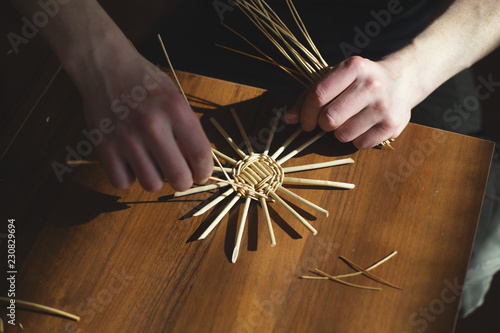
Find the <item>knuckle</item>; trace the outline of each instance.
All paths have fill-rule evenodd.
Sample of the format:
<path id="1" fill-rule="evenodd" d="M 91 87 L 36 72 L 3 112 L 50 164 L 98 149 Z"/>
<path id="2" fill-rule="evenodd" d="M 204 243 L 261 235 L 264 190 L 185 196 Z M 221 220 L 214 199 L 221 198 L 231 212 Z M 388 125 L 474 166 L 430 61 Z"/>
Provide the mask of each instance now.
<path id="1" fill-rule="evenodd" d="M 367 60 L 359 56 L 353 56 L 344 61 L 344 65 L 348 70 L 352 70 L 357 72 L 361 72 L 365 70 L 367 64 Z"/>
<path id="2" fill-rule="evenodd" d="M 142 113 L 139 118 L 139 124 L 142 130 L 146 132 L 156 132 L 159 126 L 160 121 L 159 116 L 156 112 L 148 111 L 143 113 Z"/>
<path id="3" fill-rule="evenodd" d="M 163 184 L 161 181 L 157 180 L 150 180 L 152 181 L 147 181 L 142 183 L 142 186 L 146 191 L 153 192 L 159 191 L 163 186 Z"/>
<path id="4" fill-rule="evenodd" d="M 390 112 L 392 104 L 387 100 L 385 99 L 377 99 L 373 104 L 373 109 L 385 118 L 390 117 L 391 113 Z"/>
<path id="5" fill-rule="evenodd" d="M 373 77 L 370 77 L 365 80 L 364 87 L 371 93 L 376 94 L 382 91 L 383 89 L 383 85 L 381 80 Z"/>
<path id="6" fill-rule="evenodd" d="M 341 122 L 340 118 L 338 114 L 339 113 L 334 110 L 330 109 L 326 109 L 323 113 L 324 117 L 322 117 L 320 125 L 323 127 L 321 128 L 327 131 L 330 130 L 334 130 L 338 128 L 341 124 Z"/>
<path id="7" fill-rule="evenodd" d="M 400 123 L 396 118 L 392 117 L 387 117 L 381 124 L 381 129 L 385 131 L 395 131 L 400 127 Z"/>
<path id="8" fill-rule="evenodd" d="M 188 189 L 193 185 L 193 181 L 190 173 L 185 170 L 179 170 L 171 172 L 167 175 L 165 175 L 165 177 L 176 191 L 184 191 Z"/>
<path id="9" fill-rule="evenodd" d="M 316 126 L 316 123 L 310 119 L 309 119 L 305 117 L 302 119 L 301 120 L 301 125 L 304 130 L 309 131 L 313 130 Z"/>
<path id="10" fill-rule="evenodd" d="M 351 139 L 350 136 L 347 132 L 340 129 L 339 129 L 335 131 L 335 135 L 338 140 L 343 143 L 345 143 L 351 141 L 352 141 L 352 137 Z"/>
<path id="11" fill-rule="evenodd" d="M 312 93 L 313 101 L 317 106 L 322 106 L 329 102 L 328 97 L 328 90 L 326 86 L 322 84 L 318 84 Z"/>

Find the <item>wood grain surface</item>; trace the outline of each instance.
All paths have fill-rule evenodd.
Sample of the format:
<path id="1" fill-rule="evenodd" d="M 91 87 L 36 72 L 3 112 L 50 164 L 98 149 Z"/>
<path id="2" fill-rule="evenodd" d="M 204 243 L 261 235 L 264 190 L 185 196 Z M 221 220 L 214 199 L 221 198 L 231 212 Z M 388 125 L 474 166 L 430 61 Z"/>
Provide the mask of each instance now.
<path id="1" fill-rule="evenodd" d="M 356 151 L 350 144 L 338 144 L 331 132 L 283 166 L 290 166 L 353 157 L 355 164 L 294 174 L 295 176 L 355 183 L 354 190 L 334 190 L 321 187 L 286 186 L 307 199 L 329 210 L 331 216 L 325 217 L 302 205 L 294 206 L 320 233 L 314 237 L 288 212 L 274 203 L 269 204 L 277 245 L 270 247 L 262 209 L 256 204 L 252 205 L 238 260 L 235 264 L 230 263 L 241 206 L 237 205 L 204 241 L 194 241 L 223 207 L 218 207 L 200 217 L 191 217 L 215 192 L 176 198 L 168 185 L 158 193 L 146 193 L 136 184 L 128 190 L 116 190 L 109 183 L 102 168 L 97 165 L 76 167 L 59 182 L 51 166 L 54 161 L 64 163 L 69 148 L 76 150 L 85 138 L 81 131 L 85 128 L 79 96 L 65 73 L 61 71 L 0 163 L 2 226 L 10 217 L 16 220 L 17 298 L 53 306 L 81 316 L 81 321 L 77 323 L 55 316 L 17 309 L 17 321 L 22 322 L 26 331 L 37 332 L 422 332 L 452 332 L 455 323 L 460 297 L 460 286 L 464 280 L 493 150 L 494 143 L 411 124 L 394 143 L 396 151 L 375 149 Z M 180 72 L 181 82 L 210 139 L 218 149 L 232 156 L 236 155 L 208 120 L 213 115 L 239 144 L 242 140 L 229 112 L 229 107 L 235 107 L 257 151 L 264 146 L 274 109 L 291 105 L 293 99 L 254 88 Z M 367 267 L 395 250 L 399 254 L 372 272 L 401 287 L 399 291 L 361 276 L 351 278 L 349 282 L 380 287 L 382 291 L 360 290 L 330 281 L 298 279 L 316 268 L 334 275 L 354 272 L 338 256 L 344 256 L 363 267 Z M 297 128 L 280 122 L 271 152 Z M 6 252 L 2 251 L 2 270 L 6 272 Z M 295 147 L 313 134 L 298 137 Z M 9 289 L 3 281 L 1 294 Z"/>

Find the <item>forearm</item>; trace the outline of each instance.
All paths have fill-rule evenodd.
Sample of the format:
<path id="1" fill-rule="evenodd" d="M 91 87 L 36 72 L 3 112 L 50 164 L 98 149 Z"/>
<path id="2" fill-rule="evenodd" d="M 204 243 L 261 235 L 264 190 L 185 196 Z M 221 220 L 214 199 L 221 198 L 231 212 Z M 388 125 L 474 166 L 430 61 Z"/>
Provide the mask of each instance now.
<path id="1" fill-rule="evenodd" d="M 56 1 L 53 2 L 58 6 L 54 11 L 55 15 L 49 18 L 47 24 L 39 30 L 41 34 L 54 51 L 61 61 L 64 67 L 75 80 L 79 68 L 85 67 L 85 63 L 99 59 L 104 59 L 107 52 L 116 52 L 116 48 L 129 47 L 127 40 L 121 31 L 112 20 L 95 0 L 72 0 L 65 4 L 60 4 Z M 41 10 L 37 1 L 29 0 L 12 0 L 13 3 L 21 13 L 28 17 Z"/>
<path id="2" fill-rule="evenodd" d="M 135 51 L 123 33 L 95 0 L 68 0 L 65 5 L 60 5 L 40 32 L 55 52 L 79 89 L 88 126 L 100 138 L 91 140 L 95 146 L 112 184 L 119 188 L 130 186 L 136 175 L 144 189 L 155 191 L 162 187 L 165 179 L 177 190 L 184 191 L 195 182 L 204 183 L 211 174 L 213 163 L 209 143 L 199 121 L 168 76 Z M 31 17 L 41 10 L 37 0 L 11 0 L 26 17 Z"/>
<path id="3" fill-rule="evenodd" d="M 386 57 L 381 63 L 396 69 L 398 73 L 414 80 L 411 84 L 414 89 L 414 97 L 412 101 L 413 107 L 427 97 L 430 93 L 455 74 L 468 67 L 492 51 L 500 45 L 500 2 L 496 0 L 455 0 L 446 11 L 408 45 L 402 49 Z"/>

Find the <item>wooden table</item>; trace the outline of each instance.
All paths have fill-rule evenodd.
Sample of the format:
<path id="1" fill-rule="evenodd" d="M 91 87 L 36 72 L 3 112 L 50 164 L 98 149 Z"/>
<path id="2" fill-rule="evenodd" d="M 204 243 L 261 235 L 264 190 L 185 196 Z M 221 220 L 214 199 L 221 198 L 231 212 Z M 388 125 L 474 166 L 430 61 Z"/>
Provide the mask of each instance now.
<path id="1" fill-rule="evenodd" d="M 412 124 L 408 126 L 394 144 L 396 151 L 374 149 L 357 151 L 350 145 L 338 144 L 331 132 L 284 166 L 313 163 L 344 157 L 353 157 L 355 164 L 297 174 L 302 177 L 335 180 L 357 184 L 354 190 L 335 190 L 319 187 L 292 187 L 293 191 L 330 211 L 330 217 L 324 217 L 301 205 L 295 206 L 320 233 L 313 236 L 285 210 L 274 203 L 269 204 L 278 245 L 270 247 L 262 210 L 255 205 L 250 209 L 248 226 L 237 263 L 230 263 L 241 206 L 234 208 L 205 241 L 193 241 L 205 229 L 221 208 L 200 217 L 190 217 L 214 192 L 173 199 L 169 185 L 157 193 L 144 192 L 137 184 L 127 190 L 116 190 L 109 184 L 101 167 L 97 165 L 77 167 L 59 183 L 51 167 L 53 161 L 64 162 L 68 147 L 75 149 L 84 138 L 82 131 L 85 127 L 79 96 L 65 73 L 61 72 L 34 109 L 0 163 L 0 193 L 3 233 L 7 232 L 7 219 L 14 218 L 16 229 L 16 294 L 18 298 L 52 306 L 82 316 L 78 323 L 57 317 L 18 309 L 16 319 L 33 332 L 221 332 L 453 332 L 460 298 L 460 286 L 464 281 L 493 151 L 493 143 Z M 181 81 L 209 137 L 217 148 L 235 157 L 234 153 L 209 122 L 211 116 L 215 116 L 237 142 L 242 141 L 228 111 L 234 105 L 250 136 L 261 144 L 273 115 L 273 108 L 290 105 L 293 99 L 257 89 L 180 72 Z M 371 272 L 403 288 L 397 291 L 360 275 L 349 279 L 352 283 L 381 287 L 382 291 L 361 290 L 327 280 L 303 280 L 298 277 L 316 268 L 334 275 L 354 272 L 338 256 L 344 256 L 365 268 L 395 250 L 399 251 L 396 256 Z M 285 140 L 295 128 L 280 126 L 272 149 Z M 2 271 L 6 272 L 6 251 L 2 251 Z M 22 102 L 20 112 L 30 109 Z M 307 139 L 305 135 L 297 140 L 297 144 Z M 9 288 L 2 284 L 2 295 Z"/>

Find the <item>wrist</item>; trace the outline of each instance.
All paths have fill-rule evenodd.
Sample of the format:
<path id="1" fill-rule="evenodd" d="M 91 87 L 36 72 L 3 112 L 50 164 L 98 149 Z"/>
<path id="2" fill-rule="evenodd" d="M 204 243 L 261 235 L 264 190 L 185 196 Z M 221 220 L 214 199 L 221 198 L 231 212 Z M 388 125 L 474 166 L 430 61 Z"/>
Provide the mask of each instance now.
<path id="1" fill-rule="evenodd" d="M 447 78 L 445 73 L 434 66 L 436 63 L 428 59 L 426 51 L 421 49 L 418 44 L 413 41 L 402 49 L 386 56 L 379 62 L 382 66 L 386 67 L 393 77 L 398 79 L 406 88 L 409 93 L 409 101 L 412 107 L 416 106 L 445 81 Z"/>
<path id="2" fill-rule="evenodd" d="M 100 26 L 98 31 L 89 32 L 88 35 L 78 41 L 63 47 L 58 55 L 64 68 L 79 87 L 86 84 L 91 84 L 94 77 L 100 73 L 104 74 L 107 70 L 113 66 L 120 65 L 128 59 L 127 54 L 131 54 L 133 47 L 117 26 Z"/>

